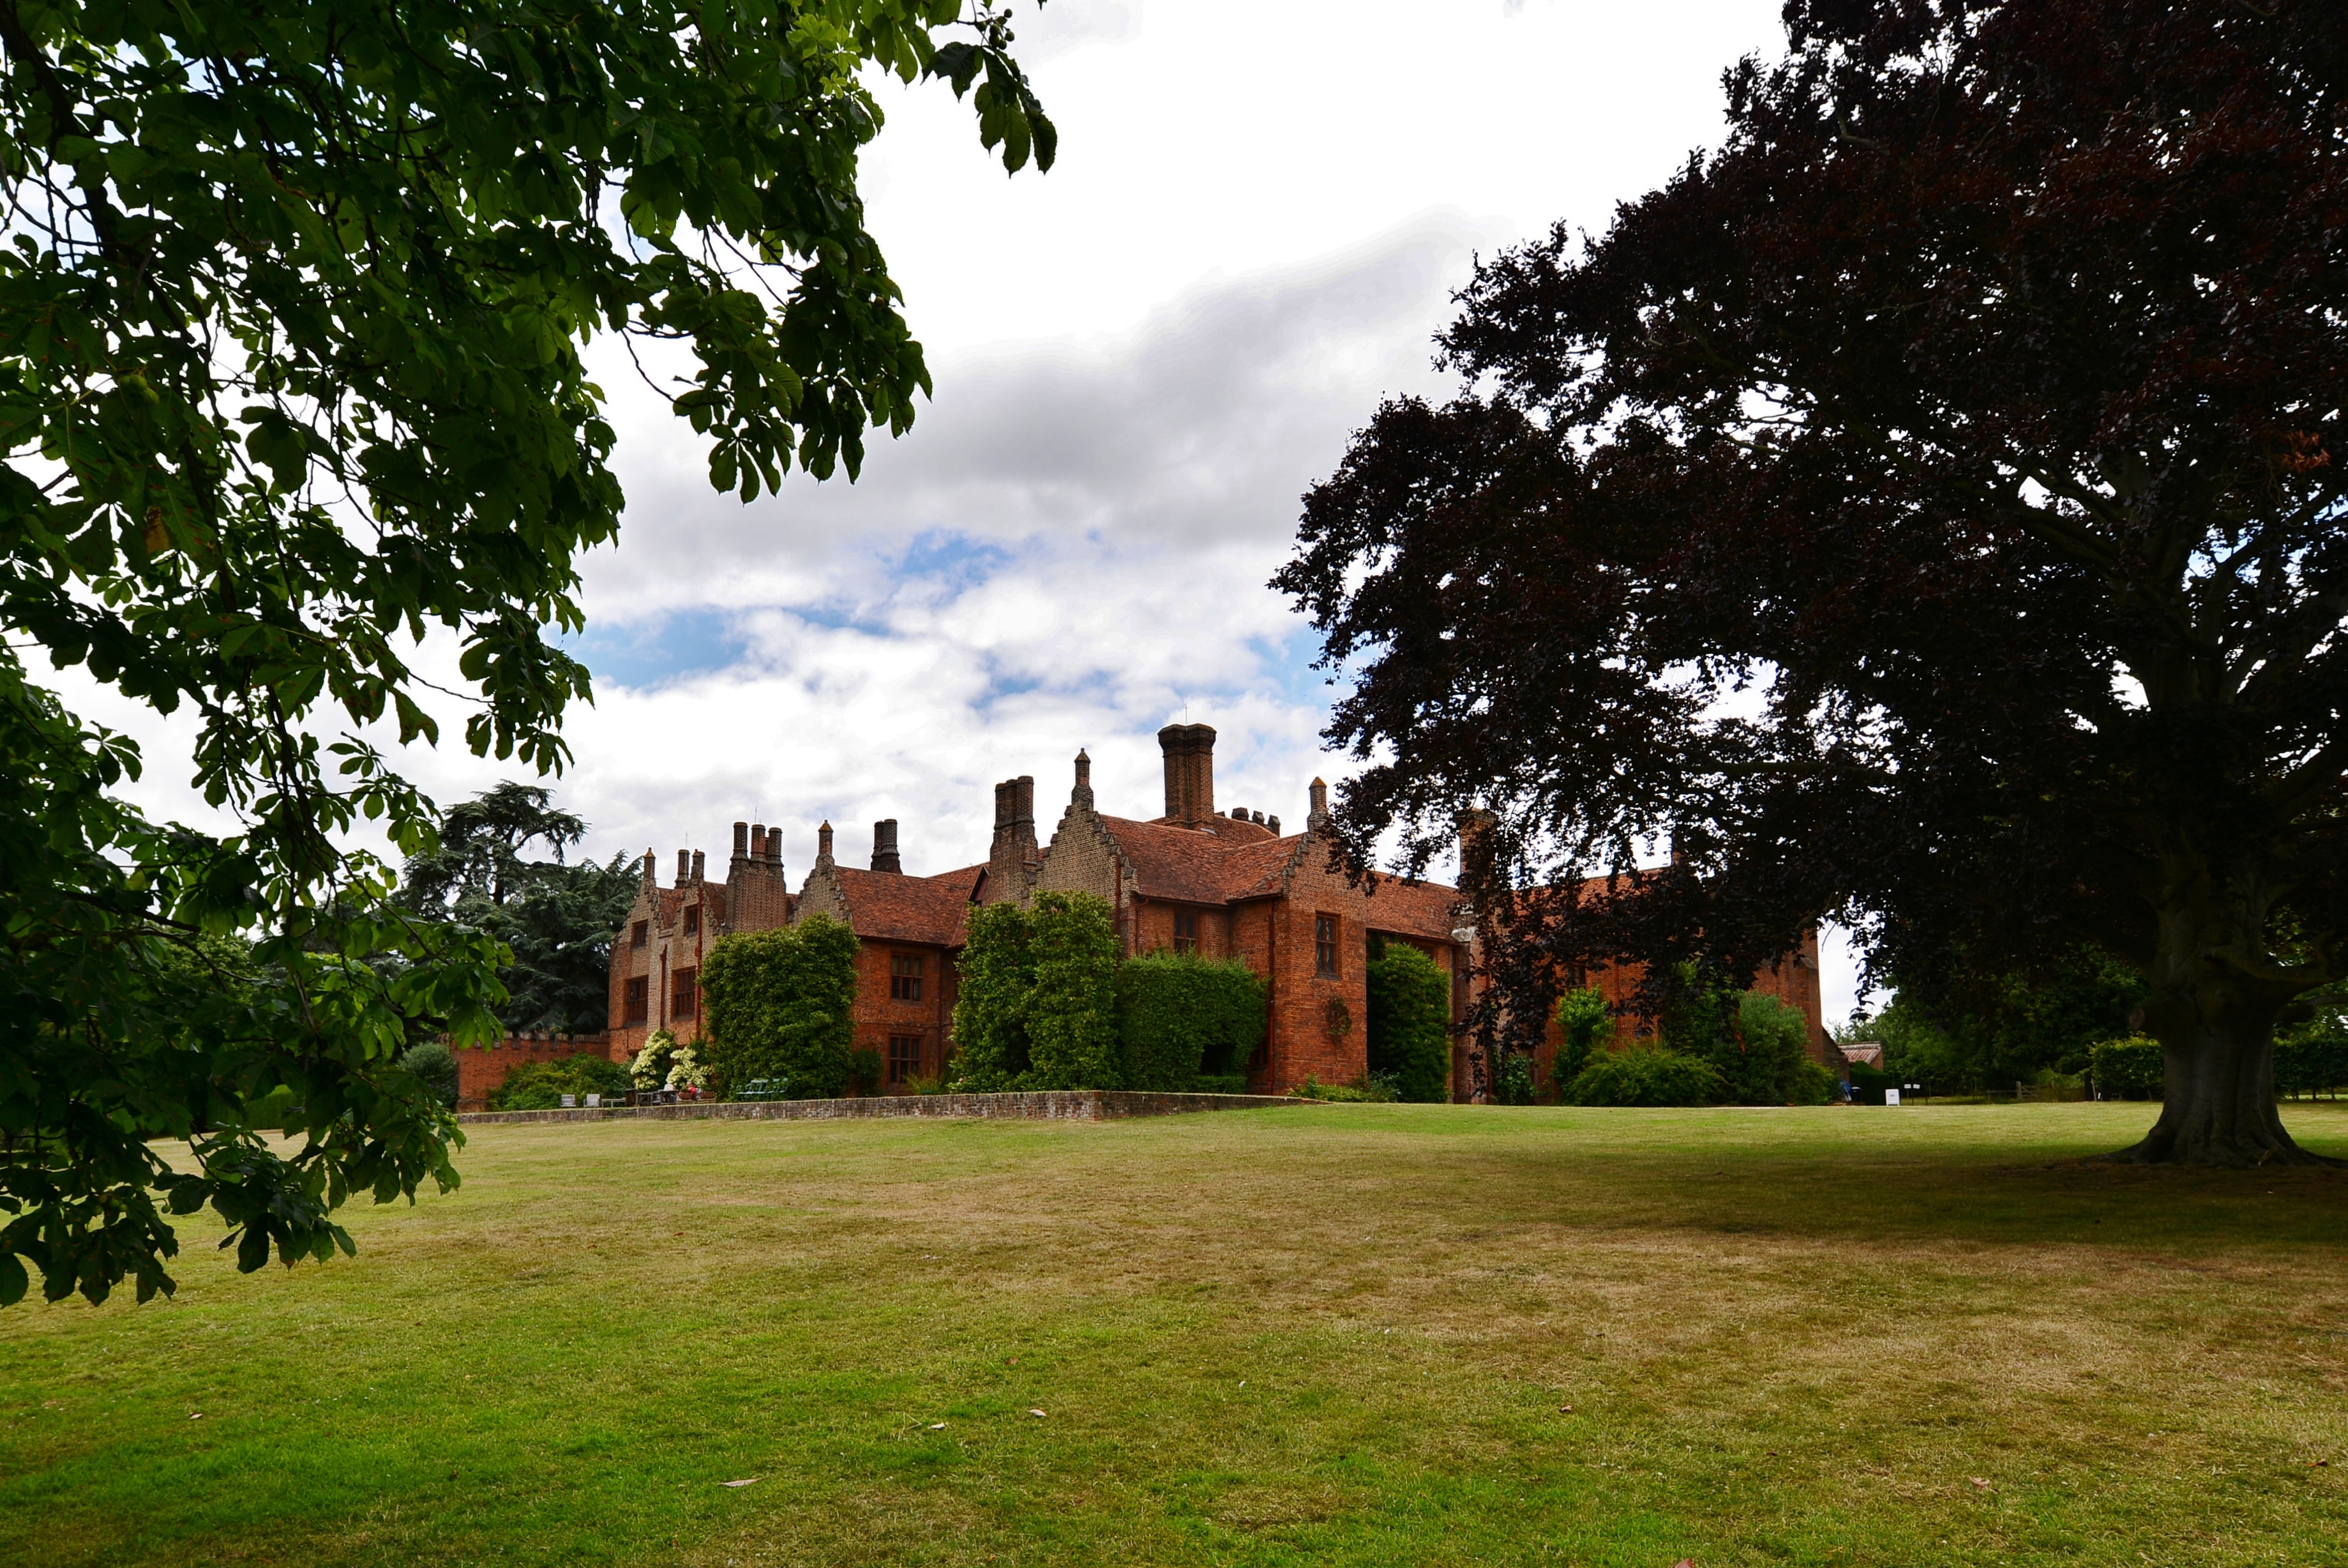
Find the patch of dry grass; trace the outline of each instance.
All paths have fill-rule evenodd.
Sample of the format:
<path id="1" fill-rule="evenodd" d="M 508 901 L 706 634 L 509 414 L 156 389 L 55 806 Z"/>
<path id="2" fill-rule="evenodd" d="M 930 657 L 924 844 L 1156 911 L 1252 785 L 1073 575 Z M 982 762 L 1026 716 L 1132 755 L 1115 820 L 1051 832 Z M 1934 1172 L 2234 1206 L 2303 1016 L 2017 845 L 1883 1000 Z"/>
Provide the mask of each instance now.
<path id="1" fill-rule="evenodd" d="M 2079 1162 L 2140 1132 L 2146 1106 L 1669 1111 L 1323 1106 L 1122 1123 L 613 1123 L 476 1128 L 459 1193 L 353 1217 L 358 1260 L 240 1278 L 191 1231 L 176 1302 L 14 1310 L 0 1324 L 0 1554 L 29 1562 L 1388 1563 L 2161 1564 L 2338 1563 L 2348 1532 L 2343 1396 L 2348 1366 L 2348 1172 L 2169 1173 Z M 2348 1155 L 2348 1110 L 2296 1106 L 2288 1118 L 2310 1146 Z"/>

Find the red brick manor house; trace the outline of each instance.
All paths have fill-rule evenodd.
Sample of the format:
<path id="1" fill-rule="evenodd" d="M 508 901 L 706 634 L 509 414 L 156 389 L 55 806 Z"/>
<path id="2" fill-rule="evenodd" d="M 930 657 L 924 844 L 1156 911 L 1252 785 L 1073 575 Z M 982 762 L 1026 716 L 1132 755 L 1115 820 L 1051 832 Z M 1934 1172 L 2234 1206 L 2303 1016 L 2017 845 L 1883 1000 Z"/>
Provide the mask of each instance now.
<path id="1" fill-rule="evenodd" d="M 1268 983 L 1267 1045 L 1251 1066 L 1251 1088 L 1279 1094 L 1312 1075 L 1325 1082 L 1349 1082 L 1365 1072 L 1365 966 L 1372 935 L 1419 946 L 1454 976 L 1454 1016 L 1464 1014 L 1470 995 L 1468 914 L 1455 887 L 1388 879 L 1365 891 L 1328 869 L 1325 785 L 1314 779 L 1303 831 L 1283 835 L 1277 816 L 1214 805 L 1212 727 L 1175 724 L 1161 730 L 1165 810 L 1153 820 L 1111 817 L 1097 809 L 1086 755 L 1076 755 L 1072 790 L 1047 844 L 1038 841 L 1031 776 L 996 785 L 992 840 L 984 861 L 924 878 L 901 872 L 895 820 L 877 822 L 869 869 L 839 864 L 829 822 L 819 829 L 816 861 L 796 894 L 787 886 L 780 830 L 737 821 L 724 880 L 708 879 L 702 852 L 679 851 L 675 885 L 659 886 L 654 854 L 645 854 L 639 893 L 613 946 L 608 1052 L 625 1061 L 660 1027 L 686 1041 L 699 1035 L 698 970 L 708 947 L 726 933 L 771 928 L 826 913 L 845 923 L 860 940 L 856 1044 L 880 1054 L 889 1092 L 941 1070 L 950 1052 L 957 957 L 970 907 L 1056 890 L 1095 893 L 1108 903 L 1128 955 L 1160 949 L 1242 959 Z M 1805 1012 L 1818 1058 L 1827 1060 L 1814 937 L 1756 984 Z M 1454 1093 L 1466 1091 L 1464 1050 L 1455 1052 Z"/>

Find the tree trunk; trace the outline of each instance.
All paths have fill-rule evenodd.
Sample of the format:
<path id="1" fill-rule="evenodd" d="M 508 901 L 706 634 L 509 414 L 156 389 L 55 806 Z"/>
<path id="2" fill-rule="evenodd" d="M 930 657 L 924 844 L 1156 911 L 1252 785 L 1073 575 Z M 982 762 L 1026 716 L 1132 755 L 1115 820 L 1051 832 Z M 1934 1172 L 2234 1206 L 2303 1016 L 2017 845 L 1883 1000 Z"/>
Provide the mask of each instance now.
<path id="1" fill-rule="evenodd" d="M 2169 859 L 2150 995 L 2144 1010 L 2145 1026 L 2164 1047 L 2164 1109 L 2144 1140 L 2112 1157 L 2121 1161 L 2247 1168 L 2337 1163 L 2301 1149 L 2283 1128 L 2278 1112 L 2273 1078 L 2273 1032 L 2278 1015 L 2302 985 L 2283 977 L 2265 943 L 2266 902 L 2252 873 L 2227 878 L 2186 855 Z"/>

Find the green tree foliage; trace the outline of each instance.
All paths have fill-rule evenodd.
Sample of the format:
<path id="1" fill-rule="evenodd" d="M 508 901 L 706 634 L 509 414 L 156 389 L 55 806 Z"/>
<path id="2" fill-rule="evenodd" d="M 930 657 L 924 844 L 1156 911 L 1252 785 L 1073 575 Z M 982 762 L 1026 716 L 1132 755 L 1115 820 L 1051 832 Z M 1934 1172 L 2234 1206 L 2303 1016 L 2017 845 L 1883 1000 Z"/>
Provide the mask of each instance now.
<path id="1" fill-rule="evenodd" d="M 1539 1089 L 1537 1060 L 1530 1053 L 1509 1051 L 1503 1056 L 1495 1079 L 1494 1097 L 1498 1104 L 1518 1106 L 1529 1106 L 1536 1102 Z"/>
<path id="2" fill-rule="evenodd" d="M 639 887 L 639 874 L 623 853 L 605 863 L 565 863 L 565 852 L 583 838 L 588 825 L 577 816 L 552 808 L 550 789 L 509 781 L 448 810 L 440 820 L 435 844 L 405 863 L 397 903 L 420 913 L 469 924 L 488 933 L 512 952 L 512 962 L 499 972 L 510 998 L 498 1011 L 507 1029 L 592 1033 L 608 1026 L 611 942 Z M 549 859 L 526 859 L 523 852 L 533 841 L 543 845 Z"/>
<path id="3" fill-rule="evenodd" d="M 400 1057 L 401 1066 L 420 1082 L 438 1103 L 452 1109 L 456 1107 L 459 1095 L 459 1076 L 458 1063 L 448 1047 L 440 1040 L 427 1040 L 409 1048 Z"/>
<path id="4" fill-rule="evenodd" d="M 1591 1060 L 1594 1051 L 1610 1047 L 1616 1033 L 1612 1011 L 1602 993 L 1594 987 L 1584 987 L 1569 992 L 1559 999 L 1554 1014 L 1561 1037 L 1557 1049 L 1553 1072 L 1558 1084 L 1569 1084 Z"/>
<path id="5" fill-rule="evenodd" d="M 849 1082 L 858 1096 L 870 1096 L 879 1094 L 883 1084 L 884 1063 L 879 1049 L 869 1047 L 856 1047 L 850 1054 Z"/>
<path id="6" fill-rule="evenodd" d="M 1709 1061 L 1695 1056 L 1646 1046 L 1604 1053 L 1564 1086 L 1563 1098 L 1567 1103 L 1586 1106 L 1655 1107 L 1715 1104 L 1727 1098 L 1728 1086 Z"/>
<path id="7" fill-rule="evenodd" d="M 2091 1069 L 2097 1090 L 2108 1097 L 2156 1097 L 2161 1092 L 2163 1078 L 2163 1054 L 2159 1042 L 2144 1036 L 2130 1036 L 2099 1042 L 2091 1048 Z"/>
<path id="8" fill-rule="evenodd" d="M 754 498 L 790 469 L 855 474 L 868 426 L 902 431 L 929 379 L 859 197 L 857 160 L 881 123 L 865 70 L 938 75 L 975 104 L 981 138 L 1010 168 L 1051 162 L 1056 139 L 985 2 L 956 36 L 961 0 L 542 5 L 517 0 L 286 0 L 124 5 L 0 5 L 0 169 L 13 217 L 0 263 L 0 1304 L 23 1295 L 28 1259 L 50 1295 L 168 1290 L 173 1213 L 211 1205 L 234 1231 L 241 1267 L 347 1246 L 327 1215 L 354 1191 L 387 1199 L 454 1180 L 448 1115 L 396 1061 L 411 1017 L 442 1018 L 459 1044 L 496 1032 L 503 953 L 494 936 L 398 910 L 382 865 L 340 845 L 364 821 L 408 858 L 432 848 L 434 810 L 366 738 L 381 723 L 405 742 L 438 737 L 410 650 L 428 634 L 448 645 L 471 703 L 466 745 L 549 771 L 568 757 L 558 726 L 589 676 L 559 643 L 579 630 L 577 557 L 614 536 L 622 505 L 608 426 L 582 351 L 597 332 L 674 341 L 694 362 L 672 404 L 707 447 L 713 483 Z M 150 823 L 121 798 L 140 760 L 128 740 L 79 720 L 26 676 L 26 643 L 132 701 L 195 718 L 195 786 L 243 825 L 224 838 Z M 188 985 L 162 958 L 206 932 L 249 934 L 260 978 L 242 995 Z M 169 1167 L 154 1139 L 190 1140 L 188 1169 Z"/>
<path id="9" fill-rule="evenodd" d="M 1426 1103 L 1448 1100 L 1452 1069 L 1451 977 L 1422 950 L 1401 942 L 1391 942 L 1366 965 L 1366 1047 L 1369 1071 L 1391 1080 L 1401 1100 Z"/>
<path id="10" fill-rule="evenodd" d="M 560 1109 L 561 1095 L 570 1094 L 580 1106 L 591 1093 L 618 1100 L 633 1087 L 628 1067 L 592 1054 L 583 1053 L 548 1061 L 525 1063 L 511 1068 L 504 1081 L 487 1097 L 490 1110 L 527 1110 Z"/>
<path id="11" fill-rule="evenodd" d="M 1242 1075 L 1265 1034 L 1267 994 L 1263 982 L 1243 962 L 1155 952 L 1118 965 L 1115 977 L 1115 1006 L 1125 1088 L 1166 1092 L 1197 1090 L 1202 1077 L 1223 1080 Z"/>
<path id="12" fill-rule="evenodd" d="M 1663 1042 L 1667 1049 L 1704 1059 L 1719 1074 L 1725 1100 L 1755 1105 L 1824 1104 L 1833 1091 L 1837 1078 L 1810 1058 L 1807 1047 L 1809 1028 L 1805 1016 L 1776 996 L 1749 991 L 1728 995 L 1711 994 L 1669 1013 L 1663 1021 Z"/>
<path id="13" fill-rule="evenodd" d="M 1124 1087 L 1114 1000 L 1118 946 L 1108 903 L 1096 895 L 1077 892 L 1038 893 L 1030 914 L 1030 938 L 1035 957 L 1035 984 L 1025 1008 L 1030 1050 L 1030 1087 L 1042 1089 L 1116 1088 Z"/>
<path id="14" fill-rule="evenodd" d="M 954 1053 L 952 1068 L 957 1088 L 973 1092 L 1000 1092 L 1024 1086 L 1031 1065 L 1026 1008 L 1035 983 L 1035 959 L 1027 912 L 1016 903 L 983 904 L 969 912 L 965 944 L 957 966 L 958 991 L 953 1017 Z"/>
<path id="15" fill-rule="evenodd" d="M 699 974 L 703 1005 L 703 1057 L 721 1091 L 757 1079 L 784 1082 L 789 1099 L 832 1098 L 844 1091 L 851 1072 L 859 942 L 847 924 L 818 915 L 793 926 L 723 936 L 707 951 Z"/>
<path id="16" fill-rule="evenodd" d="M 1838 1038 L 1875 1040 L 1885 1047 L 1885 1069 L 1906 1082 L 1919 1082 L 1945 1092 L 2013 1088 L 2016 1082 L 2037 1082 L 2050 1073 L 2075 1074 L 2086 1069 L 2094 1044 L 2132 1033 L 2130 1018 L 2144 1003 L 2148 989 L 2137 971 L 2095 949 L 2081 947 L 2054 954 L 2029 972 L 1986 973 L 1961 967 L 1936 1015 L 1902 992 L 1881 1013 L 1838 1029 Z"/>

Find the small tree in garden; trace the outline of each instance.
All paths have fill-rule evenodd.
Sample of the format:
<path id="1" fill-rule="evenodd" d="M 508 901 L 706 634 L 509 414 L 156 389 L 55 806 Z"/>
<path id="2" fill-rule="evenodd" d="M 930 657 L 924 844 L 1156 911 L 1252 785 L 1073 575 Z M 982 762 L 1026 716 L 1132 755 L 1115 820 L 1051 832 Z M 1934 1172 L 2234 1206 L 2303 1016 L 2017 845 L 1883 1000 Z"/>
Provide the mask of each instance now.
<path id="1" fill-rule="evenodd" d="M 1265 1037 L 1266 988 L 1245 963 L 1156 952 L 1128 961 L 1117 968 L 1115 1003 L 1125 1087 L 1141 1090 L 1183 1092 L 1200 1088 L 1201 1078 L 1222 1080 L 1213 1087 L 1229 1089 L 1234 1078 L 1243 1084 L 1247 1064 Z"/>
<path id="2" fill-rule="evenodd" d="M 1035 980 L 1027 1008 L 1031 1086 L 1039 1088 L 1117 1088 L 1123 1086 L 1115 1010 L 1115 978 L 1119 948 L 1108 903 L 1087 893 L 1047 892 L 1038 895 L 1029 917 Z"/>
<path id="3" fill-rule="evenodd" d="M 676 1042 L 671 1031 L 662 1028 L 652 1032 L 631 1063 L 632 1082 L 636 1089 L 644 1091 L 658 1090 L 664 1088 L 676 1048 Z"/>
<path id="4" fill-rule="evenodd" d="M 854 1037 L 858 940 L 846 924 L 819 915 L 794 926 L 725 935 L 705 955 L 699 976 L 704 1007 L 702 1057 L 719 1088 L 730 1092 L 753 1080 L 785 1080 L 790 1098 L 829 1098 L 841 1093 L 849 1080 Z"/>
<path id="5" fill-rule="evenodd" d="M 1366 1046 L 1369 1072 L 1392 1079 L 1400 1100 L 1436 1103 L 1448 1099 L 1451 1075 L 1451 977 L 1434 960 L 1418 948 L 1395 941 L 1368 962 L 1365 977 L 1367 995 Z"/>
<path id="6" fill-rule="evenodd" d="M 980 905 L 968 915 L 965 944 L 957 966 L 958 993 L 953 1017 L 955 1085 L 966 1092 L 998 1092 L 1023 1087 L 1031 1063 L 1025 1009 L 1035 984 L 1035 960 L 1026 910 L 1016 903 Z"/>

